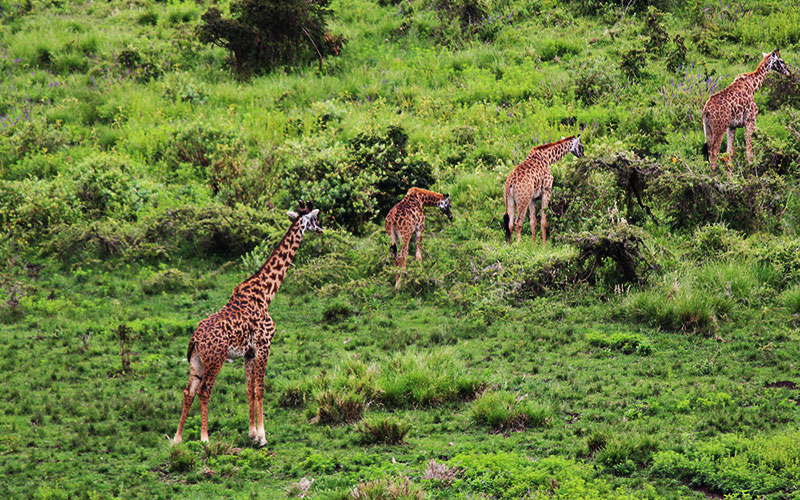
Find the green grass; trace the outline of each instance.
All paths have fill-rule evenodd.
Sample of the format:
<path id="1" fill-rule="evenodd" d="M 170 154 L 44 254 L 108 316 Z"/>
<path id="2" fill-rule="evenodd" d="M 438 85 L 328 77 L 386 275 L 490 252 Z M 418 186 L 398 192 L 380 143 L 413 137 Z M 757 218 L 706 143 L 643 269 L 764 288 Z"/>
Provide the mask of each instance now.
<path id="1" fill-rule="evenodd" d="M 688 64 L 673 72 L 662 54 L 646 53 L 636 80 L 623 74 L 621 55 L 643 47 L 649 36 L 643 6 L 617 2 L 492 0 L 481 4 L 489 15 L 472 35 L 426 3 L 334 0 L 330 31 L 347 37 L 341 56 L 326 59 L 321 73 L 311 64 L 242 81 L 227 69 L 225 50 L 200 44 L 193 30 L 209 2 L 0 2 L 0 363 L 4 392 L 0 407 L 0 498 L 282 498 L 307 492 L 311 498 L 707 498 L 789 498 L 797 494 L 797 383 L 800 246 L 797 204 L 800 123 L 795 115 L 800 93 L 775 74 L 757 95 L 756 164 L 747 165 L 739 131 L 732 183 L 710 172 L 700 153 L 703 137 L 697 116 L 709 93 L 755 67 L 762 51 L 778 48 L 796 73 L 799 8 L 786 2 L 658 2 L 668 34 L 685 38 Z M 223 306 L 233 288 L 261 265 L 285 230 L 297 192 L 314 193 L 311 173 L 324 177 L 372 154 L 358 174 L 368 178 L 387 157 L 386 133 L 393 125 L 409 136 L 403 160 L 430 166 L 436 190 L 451 194 L 454 221 L 428 210 L 422 263 L 411 259 L 399 290 L 395 290 L 391 253 L 380 213 L 368 213 L 356 235 L 335 219 L 340 206 L 324 206 L 319 217 L 326 233 L 307 237 L 269 311 L 277 325 L 265 382 L 266 448 L 251 445 L 242 361 L 224 365 L 210 402 L 210 444 L 199 443 L 199 409 L 191 411 L 181 446 L 171 446 L 188 377 L 186 345 L 199 320 Z M 503 180 L 534 146 L 582 131 L 587 159 L 566 158 L 555 165 L 547 247 L 531 242 L 527 221 L 521 243 L 508 246 L 501 230 Z M 602 232 L 623 219 L 641 231 L 649 262 L 641 282 L 620 284 L 611 261 L 593 262 L 596 278 L 587 278 L 568 233 Z M 593 159 L 619 155 L 661 168 L 660 182 L 685 189 L 671 194 L 648 185 L 642 193 L 658 224 L 634 202 L 630 212 L 620 178 L 611 171 L 587 168 Z M 369 199 L 371 185 L 333 182 L 312 201 Z M 375 142 L 369 152 L 350 146 L 359 135 Z M 447 480 L 426 478 L 434 462 Z"/>

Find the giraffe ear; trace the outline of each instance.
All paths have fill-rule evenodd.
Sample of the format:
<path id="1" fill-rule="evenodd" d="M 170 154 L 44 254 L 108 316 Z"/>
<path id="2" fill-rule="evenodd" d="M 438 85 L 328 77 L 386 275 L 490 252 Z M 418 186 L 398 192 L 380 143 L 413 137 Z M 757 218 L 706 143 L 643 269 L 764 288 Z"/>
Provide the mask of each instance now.
<path id="1" fill-rule="evenodd" d="M 771 54 L 765 53 L 762 52 L 762 57 L 767 57 L 769 55 Z"/>
<path id="2" fill-rule="evenodd" d="M 286 212 L 291 221 L 297 220 L 298 216 L 299 217 L 298 213 L 290 210 Z"/>
<path id="3" fill-rule="evenodd" d="M 315 218 L 318 216 L 319 210 L 320 209 L 314 209 L 314 210 L 309 213 L 311 214 L 309 214 L 311 218 Z"/>

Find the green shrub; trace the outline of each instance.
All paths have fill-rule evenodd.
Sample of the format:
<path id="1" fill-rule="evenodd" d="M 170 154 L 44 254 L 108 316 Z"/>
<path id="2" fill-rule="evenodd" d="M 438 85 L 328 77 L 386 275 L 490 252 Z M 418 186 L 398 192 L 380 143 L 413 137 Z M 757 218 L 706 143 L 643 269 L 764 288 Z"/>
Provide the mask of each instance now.
<path id="1" fill-rule="evenodd" d="M 350 498 L 353 500 L 422 500 L 426 498 L 425 491 L 413 483 L 407 478 L 402 476 L 398 479 L 390 478 L 379 479 L 370 481 L 360 481 L 350 492 Z"/>
<path id="2" fill-rule="evenodd" d="M 651 354 L 652 350 L 652 346 L 641 335 L 622 332 L 608 335 L 595 332 L 587 332 L 586 339 L 590 346 L 606 349 L 620 351 L 625 354 L 630 354 L 635 353 L 645 355 Z"/>
<path id="3" fill-rule="evenodd" d="M 177 269 L 172 268 L 161 271 L 155 273 L 143 280 L 141 286 L 144 293 L 149 295 L 158 294 L 165 292 L 173 292 L 180 291 L 188 287 L 191 283 L 191 279 L 189 275 L 182 271 Z"/>
<path id="4" fill-rule="evenodd" d="M 202 23 L 198 28 L 198 37 L 202 42 L 217 45 L 231 52 L 229 60 L 236 73 L 245 76 L 254 73 L 269 72 L 278 67 L 303 64 L 320 59 L 325 56 L 338 54 L 344 42 L 343 37 L 327 33 L 327 21 L 331 14 L 327 0 L 317 0 L 307 3 L 298 3 L 285 0 L 235 0 L 230 7 L 232 18 L 223 18 L 219 8 L 211 7 L 202 16 Z"/>
<path id="5" fill-rule="evenodd" d="M 598 478 L 592 465 L 582 462 L 555 456 L 534 460 L 516 452 L 500 452 L 496 453 L 465 453 L 457 455 L 447 463 L 452 466 L 457 466 L 463 469 L 462 476 L 453 481 L 452 488 L 469 494 L 485 496 L 498 499 L 542 498 L 555 498 L 564 499 L 577 498 L 632 499 L 632 495 L 621 489 L 614 487 L 604 479 Z"/>
<path id="6" fill-rule="evenodd" d="M 357 430 L 363 435 L 365 441 L 369 443 L 379 443 L 391 445 L 402 444 L 407 433 L 410 429 L 410 425 L 406 423 L 390 417 L 376 417 L 362 421 Z"/>
<path id="7" fill-rule="evenodd" d="M 305 151 L 298 151 L 297 164 L 293 165 L 285 177 L 283 185 L 291 199 L 314 200 L 314 204 L 330 220 L 356 233 L 363 233 L 367 222 L 382 219 L 411 187 L 430 188 L 434 181 L 429 163 L 416 159 L 408 150 L 408 137 L 401 127 L 389 126 L 385 132 L 372 135 L 363 132 L 346 143 L 344 150 L 325 151 L 316 158 L 309 159 Z"/>
<path id="8" fill-rule="evenodd" d="M 507 391 L 489 391 L 480 396 L 471 406 L 471 419 L 478 424 L 487 426 L 496 431 L 506 432 L 513 431 L 519 431 L 534 427 L 540 427 L 546 425 L 550 417 L 549 409 L 543 406 L 535 405 Z"/>
<path id="9" fill-rule="evenodd" d="M 333 425 L 358 422 L 363 418 L 365 407 L 364 395 L 330 390 L 319 393 L 315 398 L 316 410 L 312 422 L 320 424 L 333 424 Z"/>
<path id="10" fill-rule="evenodd" d="M 800 285 L 794 285 L 794 286 L 784 291 L 783 296 L 782 296 L 784 305 L 788 308 L 791 314 L 796 315 L 800 314 Z"/>
<path id="11" fill-rule="evenodd" d="M 651 472 L 654 476 L 673 478 L 696 487 L 702 487 L 721 494 L 732 494 L 743 491 L 756 495 L 766 495 L 777 494 L 781 496 L 796 491 L 800 475 L 796 465 L 800 452 L 797 430 L 769 436 L 755 436 L 751 438 L 730 434 L 724 434 L 703 442 L 691 443 L 681 450 L 667 450 L 656 453 L 653 457 Z"/>

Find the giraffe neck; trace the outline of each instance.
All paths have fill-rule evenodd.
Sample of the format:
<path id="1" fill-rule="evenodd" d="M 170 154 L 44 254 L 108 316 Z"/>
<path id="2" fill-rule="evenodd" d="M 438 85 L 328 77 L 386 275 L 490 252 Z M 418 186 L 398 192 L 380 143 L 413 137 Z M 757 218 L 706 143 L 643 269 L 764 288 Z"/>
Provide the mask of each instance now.
<path id="1" fill-rule="evenodd" d="M 234 289 L 234 298 L 239 292 L 255 298 L 265 309 L 274 297 L 283 281 L 303 238 L 303 229 L 301 219 L 297 219 L 290 227 L 287 232 L 268 258 L 265 263 L 255 274 Z"/>
<path id="2" fill-rule="evenodd" d="M 761 62 L 758 67 L 755 71 L 746 75 L 748 78 L 752 92 L 750 93 L 754 94 L 762 86 L 765 79 L 769 71 L 769 67 L 768 62 L 770 55 L 767 55 Z"/>
<path id="3" fill-rule="evenodd" d="M 413 187 L 408 192 L 406 196 L 410 201 L 419 203 L 422 206 L 436 206 L 444 198 L 443 194 L 438 193 L 431 191 Z"/>
<path id="4" fill-rule="evenodd" d="M 570 152 L 572 144 L 573 136 L 558 141 L 533 148 L 528 156 L 530 158 L 535 156 L 546 160 L 548 164 L 554 163 L 564 157 Z"/>

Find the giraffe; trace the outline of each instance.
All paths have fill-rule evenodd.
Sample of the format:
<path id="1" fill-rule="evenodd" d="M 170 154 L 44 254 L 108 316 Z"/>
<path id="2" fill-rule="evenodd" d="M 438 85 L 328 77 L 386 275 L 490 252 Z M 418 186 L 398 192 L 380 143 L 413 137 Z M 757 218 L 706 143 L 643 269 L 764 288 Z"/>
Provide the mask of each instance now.
<path id="1" fill-rule="evenodd" d="M 530 220 L 533 242 L 536 243 L 535 199 L 541 198 L 541 216 L 542 246 L 546 245 L 546 230 L 547 224 L 545 211 L 548 205 L 552 192 L 553 177 L 549 166 L 571 152 L 579 158 L 584 156 L 584 149 L 579 136 L 571 136 L 555 142 L 534 147 L 530 152 L 527 158 L 512 171 L 506 180 L 504 193 L 506 212 L 503 217 L 503 224 L 508 242 L 512 243 L 512 228 L 518 242 L 521 237 L 522 226 L 528 209 L 530 213 Z"/>
<path id="2" fill-rule="evenodd" d="M 184 425 L 195 395 L 199 396 L 201 407 L 201 441 L 208 442 L 208 402 L 216 379 L 226 359 L 244 357 L 249 411 L 249 435 L 260 447 L 266 444 L 263 416 L 263 396 L 265 369 L 276 324 L 268 314 L 268 306 L 279 288 L 303 238 L 305 231 L 322 232 L 317 220 L 318 210 L 310 210 L 304 205 L 296 212 L 287 212 L 292 222 L 287 232 L 261 268 L 250 277 L 235 287 L 231 298 L 223 308 L 201 321 L 190 340 L 187 353 L 190 368 L 189 381 L 184 391 L 184 404 L 177 431 L 171 443 L 176 444 L 181 442 Z"/>
<path id="3" fill-rule="evenodd" d="M 734 147 L 735 129 L 745 127 L 746 156 L 749 164 L 753 161 L 752 139 L 758 108 L 754 100 L 754 94 L 762 85 L 770 69 L 790 77 L 792 77 L 777 48 L 773 53 L 763 53 L 763 58 L 755 71 L 738 75 L 728 87 L 712 95 L 705 104 L 702 113 L 702 120 L 705 139 L 703 150 L 705 160 L 710 161 L 712 173 L 716 170 L 718 156 L 724 134 L 727 130 L 727 176 L 731 178 Z"/>
<path id="4" fill-rule="evenodd" d="M 400 269 L 405 269 L 409 246 L 411 237 L 416 233 L 416 260 L 422 261 L 421 247 L 425 220 L 423 206 L 436 206 L 452 221 L 452 216 L 450 199 L 448 194 L 442 194 L 412 186 L 408 191 L 403 199 L 392 208 L 387 215 L 385 222 L 385 229 L 391 240 L 391 249 L 394 259 L 394 265 L 399 268 L 396 273 L 395 289 L 399 287 L 400 279 Z M 402 239 L 403 245 L 399 255 L 397 245 Z"/>

